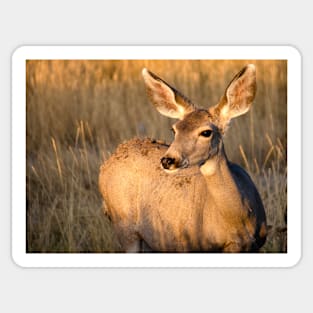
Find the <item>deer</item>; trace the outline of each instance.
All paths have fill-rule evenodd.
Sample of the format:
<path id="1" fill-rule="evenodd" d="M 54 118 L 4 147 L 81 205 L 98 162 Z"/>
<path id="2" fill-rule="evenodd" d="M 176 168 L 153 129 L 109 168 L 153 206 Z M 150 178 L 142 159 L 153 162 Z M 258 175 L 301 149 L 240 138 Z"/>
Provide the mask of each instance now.
<path id="1" fill-rule="evenodd" d="M 134 138 L 119 145 L 116 150 L 100 167 L 99 188 L 104 204 L 104 211 L 111 221 L 122 251 L 127 252 L 180 252 L 184 253 L 193 252 L 258 252 L 266 240 L 267 232 L 266 215 L 259 192 L 247 172 L 240 166 L 228 160 L 224 147 L 223 138 L 231 120 L 248 112 L 256 95 L 256 70 L 254 64 L 247 64 L 231 81 L 217 104 L 207 109 L 199 108 L 184 95 L 155 74 L 144 68 L 142 74 L 149 100 L 160 114 L 176 120 L 173 125 L 174 141 L 169 145 L 162 141 L 148 138 Z"/>

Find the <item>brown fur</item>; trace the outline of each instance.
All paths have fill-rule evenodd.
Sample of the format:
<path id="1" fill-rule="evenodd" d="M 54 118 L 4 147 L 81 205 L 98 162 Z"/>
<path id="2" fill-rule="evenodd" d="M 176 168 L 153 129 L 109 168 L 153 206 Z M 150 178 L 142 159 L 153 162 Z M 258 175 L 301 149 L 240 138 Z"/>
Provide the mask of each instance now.
<path id="1" fill-rule="evenodd" d="M 141 243 L 153 251 L 165 252 L 216 251 L 231 252 L 256 251 L 264 244 L 266 237 L 266 219 L 262 202 L 256 188 L 249 176 L 242 168 L 228 161 L 224 151 L 222 135 L 230 119 L 248 111 L 255 93 L 255 68 L 250 65 L 237 74 L 226 90 L 225 95 L 219 104 L 207 111 L 196 109 L 193 104 L 177 102 L 175 95 L 176 90 L 155 75 L 144 70 L 143 74 L 151 101 L 162 114 L 180 119 L 173 127 L 176 133 L 174 142 L 169 146 L 159 141 L 134 139 L 120 145 L 112 156 L 100 167 L 99 188 L 104 200 L 105 211 L 111 218 L 114 228 L 122 246 L 125 251 L 136 252 L 141 250 Z M 202 135 L 202 131 L 212 131 L 209 137 Z M 166 96 L 166 100 L 159 101 Z"/>

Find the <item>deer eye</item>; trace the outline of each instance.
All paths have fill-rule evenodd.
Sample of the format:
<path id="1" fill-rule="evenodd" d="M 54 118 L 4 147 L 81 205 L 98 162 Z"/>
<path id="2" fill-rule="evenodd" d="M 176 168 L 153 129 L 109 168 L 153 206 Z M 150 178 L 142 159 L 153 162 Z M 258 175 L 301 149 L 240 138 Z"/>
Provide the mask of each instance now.
<path id="1" fill-rule="evenodd" d="M 206 137 L 210 137 L 212 133 L 212 130 L 204 130 L 206 131 L 202 131 L 200 134 L 200 136 Z"/>

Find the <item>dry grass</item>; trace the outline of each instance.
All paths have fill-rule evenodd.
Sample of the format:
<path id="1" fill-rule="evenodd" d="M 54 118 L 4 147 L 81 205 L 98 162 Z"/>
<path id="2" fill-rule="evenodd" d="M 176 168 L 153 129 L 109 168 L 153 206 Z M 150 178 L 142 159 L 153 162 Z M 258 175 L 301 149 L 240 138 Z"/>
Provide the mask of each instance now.
<path id="1" fill-rule="evenodd" d="M 120 142 L 135 136 L 147 136 L 171 141 L 170 124 L 174 122 L 162 116 L 148 103 L 141 75 L 141 68 L 146 67 L 158 74 L 180 90 L 201 107 L 205 107 L 216 103 L 233 75 L 248 63 L 256 63 L 258 88 L 257 96 L 252 109 L 249 114 L 234 120 L 225 138 L 225 145 L 229 158 L 245 167 L 253 178 L 259 190 L 267 212 L 268 222 L 271 227 L 267 242 L 262 250 L 266 252 L 285 252 L 287 240 L 287 168 L 286 157 L 287 135 L 287 72 L 286 61 L 263 60 L 187 61 L 166 60 L 80 61 L 45 61 L 33 60 L 27 62 L 27 246 L 27 252 L 111 252 L 119 249 L 108 220 L 102 212 L 102 205 L 97 185 L 99 166 L 110 154 Z"/>

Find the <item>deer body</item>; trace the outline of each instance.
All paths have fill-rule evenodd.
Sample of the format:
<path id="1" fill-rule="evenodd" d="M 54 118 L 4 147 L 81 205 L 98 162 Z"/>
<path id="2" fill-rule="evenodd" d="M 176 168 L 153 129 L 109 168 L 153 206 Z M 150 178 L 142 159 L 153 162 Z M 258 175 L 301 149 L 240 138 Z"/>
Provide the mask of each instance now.
<path id="1" fill-rule="evenodd" d="M 263 205 L 257 190 L 249 176 L 242 168 L 229 162 L 224 151 L 222 136 L 229 120 L 247 110 L 254 97 L 255 81 L 254 66 L 248 66 L 229 86 L 218 105 L 209 110 L 197 109 L 181 94 L 155 75 L 147 71 L 143 73 L 150 99 L 160 113 L 180 120 L 173 126 L 175 133 L 175 140 L 170 146 L 148 139 L 133 139 L 119 146 L 114 154 L 101 166 L 99 180 L 100 191 L 104 199 L 106 212 L 110 217 L 122 247 L 125 251 L 134 252 L 142 250 L 142 243 L 150 250 L 164 252 L 218 252 L 257 251 L 264 243 L 266 236 L 266 220 Z M 240 97 L 234 101 L 230 106 L 230 97 Z"/>

